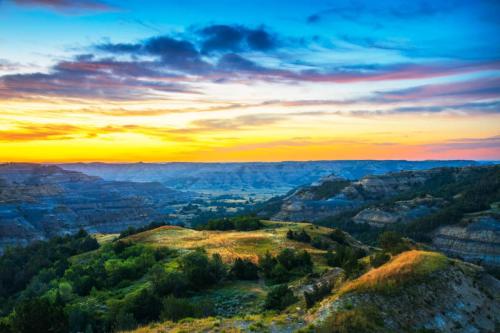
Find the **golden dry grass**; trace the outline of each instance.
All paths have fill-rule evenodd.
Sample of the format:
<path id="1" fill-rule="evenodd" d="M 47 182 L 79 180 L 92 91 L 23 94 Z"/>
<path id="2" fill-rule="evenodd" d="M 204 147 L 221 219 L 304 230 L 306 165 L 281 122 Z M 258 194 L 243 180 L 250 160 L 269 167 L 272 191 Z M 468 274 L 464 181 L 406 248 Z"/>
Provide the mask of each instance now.
<path id="1" fill-rule="evenodd" d="M 238 328 L 232 327 L 223 321 L 213 317 L 207 317 L 209 318 L 195 319 L 191 320 L 187 319 L 176 323 L 169 321 L 150 325 L 139 328 L 133 331 L 135 333 L 167 333 L 165 332 L 173 333 L 208 332 L 217 332 L 238 333 L 242 331 Z"/>
<path id="2" fill-rule="evenodd" d="M 98 234 L 93 234 L 93 235 L 96 239 L 100 245 L 101 245 L 112 242 L 114 240 L 120 235 L 118 234 L 102 234 L 96 233 Z"/>
<path id="3" fill-rule="evenodd" d="M 371 270 L 357 279 L 347 283 L 340 289 L 340 295 L 351 292 L 376 291 L 388 291 L 399 286 L 403 283 L 411 279 L 424 277 L 433 272 L 446 266 L 449 260 L 443 255 L 438 253 L 425 251 L 412 250 L 399 254 L 387 263 L 377 268 Z"/>
<path id="4" fill-rule="evenodd" d="M 230 262 L 237 258 L 246 258 L 255 262 L 258 260 L 258 256 L 263 255 L 268 251 L 274 255 L 285 248 L 305 249 L 314 256 L 322 255 L 325 251 L 314 248 L 308 244 L 293 241 L 286 238 L 286 232 L 290 229 L 299 230 L 303 228 L 313 236 L 317 234 L 322 234 L 326 235 L 332 230 L 327 228 L 317 228 L 309 224 L 301 223 L 290 223 L 280 224 L 272 222 L 266 222 L 267 228 L 253 231 L 201 231 L 174 226 L 165 226 L 127 237 L 128 239 L 139 242 L 150 244 L 154 246 L 162 246 L 180 249 L 194 249 L 200 247 L 205 249 L 208 254 L 219 253 L 225 262 Z"/>

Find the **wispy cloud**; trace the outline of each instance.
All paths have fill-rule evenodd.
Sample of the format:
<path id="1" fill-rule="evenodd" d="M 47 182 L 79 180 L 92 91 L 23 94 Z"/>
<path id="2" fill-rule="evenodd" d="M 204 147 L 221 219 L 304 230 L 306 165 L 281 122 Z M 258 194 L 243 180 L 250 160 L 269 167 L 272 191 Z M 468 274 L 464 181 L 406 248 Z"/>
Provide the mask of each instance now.
<path id="1" fill-rule="evenodd" d="M 425 148 L 433 152 L 442 152 L 460 150 L 488 149 L 496 150 L 497 152 L 500 151 L 500 135 L 496 135 L 498 136 L 483 138 L 466 138 L 454 139 L 441 143 L 431 144 L 425 145 Z"/>
<path id="2" fill-rule="evenodd" d="M 12 0 L 10 1 L 20 6 L 30 7 L 34 6 L 39 7 L 43 7 L 51 9 L 65 13 L 84 12 L 90 11 L 97 12 L 104 12 L 117 10 L 117 7 L 111 5 L 106 2 L 97 0 Z"/>
<path id="3" fill-rule="evenodd" d="M 307 17 L 307 22 L 313 24 L 334 17 L 339 17 L 343 19 L 359 21 L 366 20 L 366 17 L 375 17 L 381 22 L 381 18 L 386 19 L 398 19 L 402 20 L 415 19 L 437 15 L 441 13 L 448 13 L 456 8 L 460 5 L 460 1 L 439 1 L 439 2 L 423 0 L 409 2 L 393 1 L 385 1 L 374 3 L 370 2 L 350 1 L 339 1 L 334 5 L 326 9 L 313 13 Z"/>

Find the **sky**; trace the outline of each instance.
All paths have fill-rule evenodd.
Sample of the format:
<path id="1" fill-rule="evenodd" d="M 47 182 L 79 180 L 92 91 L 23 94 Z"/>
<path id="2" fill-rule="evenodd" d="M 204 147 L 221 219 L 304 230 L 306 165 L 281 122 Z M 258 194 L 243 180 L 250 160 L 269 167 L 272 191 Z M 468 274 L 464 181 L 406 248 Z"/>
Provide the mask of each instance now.
<path id="1" fill-rule="evenodd" d="M 500 160 L 500 0 L 332 1 L 260 1 L 200 1 L 0 0 L 0 161 L 55 162 L 138 162 L 199 161 L 203 162 L 361 159 L 459 159 Z"/>

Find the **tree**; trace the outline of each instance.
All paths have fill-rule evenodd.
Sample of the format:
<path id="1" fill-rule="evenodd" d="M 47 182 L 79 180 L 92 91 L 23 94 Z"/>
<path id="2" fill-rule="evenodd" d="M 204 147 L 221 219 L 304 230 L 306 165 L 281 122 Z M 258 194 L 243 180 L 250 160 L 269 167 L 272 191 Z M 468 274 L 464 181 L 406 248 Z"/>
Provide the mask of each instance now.
<path id="1" fill-rule="evenodd" d="M 270 278 L 272 274 L 272 272 L 277 263 L 277 261 L 275 257 L 273 257 L 269 251 L 267 251 L 264 256 L 259 257 L 258 265 L 260 270 L 264 273 L 263 274 L 266 278 Z"/>
<path id="2" fill-rule="evenodd" d="M 23 301 L 16 306 L 12 322 L 12 331 L 22 333 L 44 332 L 65 333 L 68 331 L 68 320 L 63 310 L 62 306 L 50 304 L 49 300 L 38 298 Z"/>
<path id="3" fill-rule="evenodd" d="M 245 280 L 254 280 L 258 279 L 258 267 L 254 263 L 247 259 L 237 258 L 233 264 L 231 271 L 231 275 L 238 279 Z"/>
<path id="4" fill-rule="evenodd" d="M 197 250 L 186 255 L 181 258 L 181 268 L 192 289 L 199 289 L 204 288 L 225 278 L 227 274 L 227 269 L 222 260 L 219 254 L 214 254 L 211 260 L 209 260 L 206 254 L 203 250 Z"/>
<path id="5" fill-rule="evenodd" d="M 282 265 L 288 270 L 290 270 L 294 268 L 296 264 L 295 252 L 293 249 L 287 248 L 285 249 L 284 249 L 278 254 L 277 258 L 278 262 Z"/>
<path id="6" fill-rule="evenodd" d="M 161 296 L 166 295 L 173 295 L 179 297 L 185 294 L 188 287 L 188 282 L 184 274 L 180 272 L 174 271 L 170 272 L 166 272 L 162 265 L 155 265 L 151 271 L 150 280 L 152 283 L 154 293 Z"/>
<path id="7" fill-rule="evenodd" d="M 275 283 L 284 283 L 295 277 L 302 276 L 312 271 L 313 265 L 311 257 L 307 251 L 298 252 L 294 249 L 286 248 L 280 252 L 276 258 L 273 258 L 268 252 L 265 257 L 259 259 L 259 266 L 263 272 L 265 277 Z"/>
<path id="8" fill-rule="evenodd" d="M 379 244 L 384 250 L 393 254 L 397 254 L 402 252 L 408 250 L 408 246 L 407 246 L 402 238 L 402 235 L 396 232 L 392 231 L 385 231 L 380 235 L 378 240 Z"/>
<path id="9" fill-rule="evenodd" d="M 344 233 L 339 229 L 335 229 L 330 233 L 330 237 L 331 239 L 339 244 L 344 245 L 346 244 L 346 237 Z"/>
<path id="10" fill-rule="evenodd" d="M 214 253 L 210 262 L 210 273 L 212 277 L 213 282 L 218 282 L 224 279 L 227 275 L 227 268 L 225 264 L 223 263 L 222 258 L 219 253 Z"/>
<path id="11" fill-rule="evenodd" d="M 213 283 L 214 279 L 210 271 L 209 260 L 205 252 L 201 250 L 197 250 L 182 256 L 180 264 L 181 264 L 181 268 L 193 289 L 199 289 L 207 286 Z"/>
<path id="12" fill-rule="evenodd" d="M 119 331 L 127 331 L 135 329 L 137 327 L 137 323 L 133 315 L 133 314 L 120 310 L 115 320 L 115 329 Z"/>
<path id="13" fill-rule="evenodd" d="M 308 243 L 311 241 L 311 238 L 303 228 L 296 236 L 296 239 L 301 242 Z"/>
<path id="14" fill-rule="evenodd" d="M 325 254 L 325 258 L 329 266 L 335 267 L 339 267 L 343 268 L 348 277 L 358 273 L 362 270 L 362 265 L 357 260 L 361 258 L 366 254 L 363 250 L 359 249 L 354 249 L 350 246 L 338 245 L 334 254 L 330 250 Z"/>
<path id="15" fill-rule="evenodd" d="M 159 319 L 161 304 L 161 299 L 149 288 L 145 288 L 140 291 L 136 296 L 134 296 L 129 304 L 127 304 L 124 311 L 131 313 L 136 320 L 140 323 L 144 323 Z"/>
<path id="16" fill-rule="evenodd" d="M 388 261 L 390 260 L 390 255 L 384 252 L 379 252 L 381 251 L 377 252 L 370 257 L 370 262 L 373 267 L 378 267 L 384 264 Z"/>
<path id="17" fill-rule="evenodd" d="M 275 287 L 271 289 L 271 291 L 267 294 L 264 307 L 267 309 L 283 310 L 284 309 L 298 300 L 293 293 L 286 284 L 282 284 Z"/>
<path id="18" fill-rule="evenodd" d="M 322 237 L 318 236 L 315 236 L 311 241 L 311 245 L 316 248 L 324 250 L 329 248 L 331 246 L 327 243 L 329 242 L 324 241 Z"/>
<path id="19" fill-rule="evenodd" d="M 311 238 L 303 228 L 300 232 L 297 232 L 297 233 L 290 229 L 289 229 L 287 233 L 287 238 L 293 240 L 299 241 L 300 242 L 309 243 L 311 240 Z"/>

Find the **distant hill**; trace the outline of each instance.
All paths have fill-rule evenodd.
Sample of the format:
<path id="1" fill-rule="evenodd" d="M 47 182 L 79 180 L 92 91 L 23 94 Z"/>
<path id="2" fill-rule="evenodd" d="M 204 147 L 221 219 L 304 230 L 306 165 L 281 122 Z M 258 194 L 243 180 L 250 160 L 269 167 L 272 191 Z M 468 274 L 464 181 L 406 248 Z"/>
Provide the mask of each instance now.
<path id="1" fill-rule="evenodd" d="M 500 268 L 500 213 L 499 209 L 500 195 L 500 165 L 453 168 L 437 168 L 428 170 L 395 172 L 382 175 L 370 175 L 355 181 L 348 180 L 334 176 L 329 176 L 309 186 L 300 187 L 283 198 L 271 201 L 260 209 L 260 215 L 271 215 L 273 220 L 282 221 L 314 221 L 319 224 L 339 227 L 366 241 L 374 240 L 378 234 L 385 230 L 395 230 L 416 240 L 425 242 L 451 255 L 496 269 Z"/>
<path id="2" fill-rule="evenodd" d="M 357 161 L 321 161 L 254 163 L 140 163 L 118 164 L 94 163 L 61 164 L 59 166 L 67 170 L 79 171 L 89 175 L 98 176 L 106 180 L 123 181 L 136 181 L 140 182 L 157 181 L 171 188 L 211 193 L 223 192 L 244 193 L 255 192 L 253 193 L 283 194 L 298 186 L 309 184 L 325 176 L 332 174 L 348 179 L 358 179 L 367 175 L 375 175 L 404 170 L 420 170 L 438 167 L 479 165 L 479 162 L 462 160 L 450 161 L 415 161 L 393 160 L 384 161 L 361 160 Z"/>
<path id="3" fill-rule="evenodd" d="M 43 239 L 60 234 L 73 233 L 82 228 L 92 232 L 119 232 L 129 226 L 143 225 L 163 218 L 169 211 L 169 204 L 177 201 L 184 200 L 188 197 L 186 193 L 170 189 L 157 182 L 138 183 L 130 182 L 106 181 L 98 177 L 86 175 L 80 172 L 64 170 L 56 166 L 47 166 L 35 164 L 9 163 L 0 165 L 0 250 L 7 245 L 25 244 L 33 240 Z"/>

